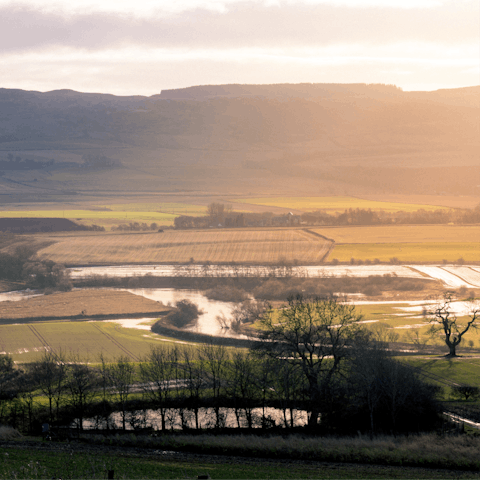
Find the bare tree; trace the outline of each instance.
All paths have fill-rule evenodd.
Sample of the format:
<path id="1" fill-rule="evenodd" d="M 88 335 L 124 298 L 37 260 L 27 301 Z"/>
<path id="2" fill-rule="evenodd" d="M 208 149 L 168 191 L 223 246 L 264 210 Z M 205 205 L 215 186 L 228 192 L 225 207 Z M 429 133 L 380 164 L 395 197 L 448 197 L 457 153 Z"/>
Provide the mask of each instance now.
<path id="1" fill-rule="evenodd" d="M 338 371 L 343 359 L 348 355 L 348 345 L 353 339 L 358 329 L 357 324 L 362 317 L 355 309 L 353 305 L 338 302 L 333 298 L 328 299 L 306 298 L 300 295 L 288 299 L 288 304 L 279 310 L 270 309 L 260 319 L 261 326 L 260 337 L 262 341 L 257 349 L 260 353 L 299 364 L 308 385 L 309 414 L 309 425 L 313 427 L 317 424 L 323 393 L 326 392 L 334 374 Z"/>
<path id="2" fill-rule="evenodd" d="M 480 303 L 474 300 L 470 300 L 470 311 L 467 319 L 463 320 L 456 315 L 452 308 L 452 304 L 454 297 L 452 292 L 445 292 L 443 299 L 430 310 L 424 309 L 424 315 L 431 324 L 430 333 L 434 334 L 438 332 L 443 332 L 445 342 L 449 349 L 448 357 L 453 357 L 457 356 L 456 351 L 457 346 L 461 343 L 463 336 L 471 329 L 478 329 L 480 317 Z"/>
<path id="3" fill-rule="evenodd" d="M 65 386 L 70 395 L 70 399 L 72 410 L 76 418 L 79 430 L 83 430 L 83 422 L 86 408 L 93 399 L 97 393 L 97 387 L 101 384 L 99 374 L 95 369 L 88 367 L 88 365 L 80 360 L 79 355 L 72 355 L 68 362 Z"/>
<path id="4" fill-rule="evenodd" d="M 199 354 L 204 366 L 208 387 L 211 389 L 212 393 L 213 406 L 215 415 L 215 427 L 219 428 L 223 426 L 223 419 L 220 413 L 220 403 L 221 395 L 226 384 L 225 379 L 227 369 L 228 353 L 225 347 L 211 344 L 204 344 L 200 349 Z"/>
<path id="5" fill-rule="evenodd" d="M 36 380 L 42 393 L 47 397 L 49 406 L 49 416 L 50 424 L 54 422 L 60 406 L 62 397 L 65 390 L 66 366 L 65 358 L 62 352 L 56 354 L 49 350 L 45 351 L 41 360 L 29 365 L 30 372 Z"/>
<path id="6" fill-rule="evenodd" d="M 123 356 L 109 367 L 109 376 L 117 398 L 119 403 L 122 420 L 122 429 L 126 431 L 127 404 L 128 398 L 132 390 L 132 385 L 134 380 L 135 368 L 129 357 Z"/>
<path id="7" fill-rule="evenodd" d="M 140 364 L 140 371 L 145 395 L 153 402 L 160 413 L 162 430 L 166 430 L 166 422 L 168 410 L 168 403 L 172 393 L 172 389 L 176 388 L 178 379 L 175 374 L 177 367 L 179 354 L 177 348 L 157 347 L 152 348 L 145 361 Z"/>
<path id="8" fill-rule="evenodd" d="M 199 411 L 201 396 L 201 390 L 205 386 L 204 363 L 202 358 L 198 354 L 196 349 L 186 348 L 182 351 L 183 382 L 188 395 L 186 403 L 194 413 L 195 423 L 195 428 L 199 430 Z"/>
<path id="9" fill-rule="evenodd" d="M 260 390 L 254 381 L 257 369 L 258 360 L 249 353 L 242 350 L 237 350 L 233 353 L 231 365 L 231 372 L 229 376 L 228 389 L 228 394 L 234 401 L 234 407 L 237 420 L 237 424 L 240 429 L 241 425 L 240 418 L 240 413 L 243 409 L 248 428 L 253 428 L 253 409 L 260 399 Z"/>

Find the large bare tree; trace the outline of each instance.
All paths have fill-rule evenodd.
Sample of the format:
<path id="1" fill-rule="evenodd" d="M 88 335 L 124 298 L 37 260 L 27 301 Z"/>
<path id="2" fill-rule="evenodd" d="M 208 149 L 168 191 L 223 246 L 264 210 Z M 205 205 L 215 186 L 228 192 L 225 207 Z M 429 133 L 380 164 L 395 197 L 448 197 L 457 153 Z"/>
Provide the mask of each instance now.
<path id="1" fill-rule="evenodd" d="M 433 308 L 424 310 L 424 315 L 431 324 L 430 333 L 435 334 L 438 332 L 443 332 L 444 340 L 449 349 L 448 357 L 453 357 L 457 356 L 456 349 L 460 344 L 465 334 L 471 329 L 478 329 L 480 318 L 480 304 L 478 300 L 469 299 L 469 314 L 465 317 L 458 317 L 453 308 L 452 304 L 454 300 L 454 296 L 452 292 L 446 292 L 441 301 L 436 304 Z"/>
<path id="2" fill-rule="evenodd" d="M 289 299 L 287 305 L 280 309 L 270 309 L 260 318 L 261 326 L 260 333 L 262 341 L 258 348 L 261 353 L 279 359 L 284 359 L 300 368 L 307 383 L 307 394 L 309 401 L 309 426 L 316 426 L 321 410 L 321 405 L 335 374 L 339 369 L 343 360 L 348 354 L 348 346 L 354 338 L 358 329 L 357 324 L 362 317 L 355 309 L 353 305 L 340 302 L 333 298 L 328 299 L 308 298 L 298 295 Z"/>

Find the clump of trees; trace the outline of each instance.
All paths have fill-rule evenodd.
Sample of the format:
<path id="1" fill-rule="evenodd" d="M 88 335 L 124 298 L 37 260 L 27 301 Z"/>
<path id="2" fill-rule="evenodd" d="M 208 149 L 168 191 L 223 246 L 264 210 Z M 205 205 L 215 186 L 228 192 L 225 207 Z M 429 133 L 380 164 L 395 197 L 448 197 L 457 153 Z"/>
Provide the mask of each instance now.
<path id="1" fill-rule="evenodd" d="M 149 225 L 146 223 L 131 222 L 127 224 L 121 224 L 116 226 L 112 226 L 112 231 L 156 231 L 159 229 L 159 225 L 157 223 L 153 222 Z"/>
<path id="2" fill-rule="evenodd" d="M 178 328 L 182 328 L 194 326 L 200 315 L 203 313 L 196 304 L 187 299 L 183 299 L 175 303 L 175 311 L 167 315 L 166 320 Z"/>
<path id="3" fill-rule="evenodd" d="M 65 266 L 61 265 L 49 260 L 39 260 L 34 257 L 35 250 L 25 246 L 21 246 L 16 248 L 13 254 L 0 252 L 0 279 L 9 281 L 24 282 L 28 287 L 41 289 L 50 288 L 59 289 L 65 291 L 72 289 L 72 284 Z"/>

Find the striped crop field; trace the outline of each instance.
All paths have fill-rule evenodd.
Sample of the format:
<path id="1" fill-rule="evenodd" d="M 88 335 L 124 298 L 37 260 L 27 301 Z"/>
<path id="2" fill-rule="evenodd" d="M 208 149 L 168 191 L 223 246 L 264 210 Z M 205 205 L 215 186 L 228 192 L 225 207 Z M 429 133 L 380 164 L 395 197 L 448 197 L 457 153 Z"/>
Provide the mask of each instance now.
<path id="1" fill-rule="evenodd" d="M 304 264 L 318 264 L 326 256 L 332 243 L 316 235 L 300 229 L 239 229 L 237 230 L 167 230 L 163 233 L 127 234 L 107 234 L 64 236 L 44 236 L 40 238 L 55 241 L 51 245 L 38 251 L 39 258 L 70 265 L 89 264 L 158 263 L 186 263 L 192 259 L 196 262 L 227 263 L 232 262 L 254 264 L 274 264 L 282 261 L 297 262 Z"/>
<path id="2" fill-rule="evenodd" d="M 341 262 L 348 262 L 352 258 L 365 261 L 377 259 L 383 262 L 395 257 L 400 261 L 418 263 L 424 262 L 435 263 L 445 260 L 450 263 L 462 258 L 467 262 L 480 262 L 480 226 L 431 225 L 431 226 L 417 225 L 413 226 L 368 226 L 317 228 L 312 231 L 335 240 L 335 247 L 329 255 L 329 260 L 336 259 Z"/>
<path id="3" fill-rule="evenodd" d="M 400 211 L 413 212 L 422 209 L 429 211 L 433 211 L 441 209 L 449 210 L 448 207 L 432 205 L 400 203 L 370 200 L 352 197 L 346 197 L 336 196 L 334 197 L 285 197 L 263 198 L 249 198 L 235 201 L 239 203 L 278 207 L 306 212 L 321 210 L 331 213 L 342 212 L 347 209 L 363 209 L 380 210 L 388 212 L 395 212 Z"/>

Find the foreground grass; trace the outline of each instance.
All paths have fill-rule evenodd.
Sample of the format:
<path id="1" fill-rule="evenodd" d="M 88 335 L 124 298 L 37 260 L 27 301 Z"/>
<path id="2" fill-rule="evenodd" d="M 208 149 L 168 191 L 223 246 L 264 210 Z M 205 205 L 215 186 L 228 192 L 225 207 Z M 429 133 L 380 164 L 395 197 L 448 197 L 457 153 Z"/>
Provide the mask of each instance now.
<path id="1" fill-rule="evenodd" d="M 366 243 L 336 244 L 334 250 L 329 254 L 328 260 L 336 259 L 340 262 L 349 262 L 351 258 L 364 261 L 368 260 L 373 261 L 377 259 L 381 262 L 389 262 L 391 258 L 396 258 L 400 262 L 405 262 L 418 263 L 427 262 L 440 263 L 444 260 L 453 263 L 462 258 L 467 262 L 480 262 L 480 245 L 478 242 L 464 243 L 456 243 L 426 242 L 424 243 Z"/>
<path id="2" fill-rule="evenodd" d="M 88 478 L 107 478 L 108 472 L 114 470 L 114 478 L 139 479 L 175 479 L 196 478 L 200 475 L 208 475 L 212 478 L 235 479 L 281 479 L 314 478 L 321 479 L 402 478 L 478 478 L 478 472 L 445 469 L 388 465 L 344 464 L 339 463 L 291 461 L 287 459 L 275 460 L 227 456 L 205 457 L 199 455 L 177 454 L 169 450 L 139 451 L 115 449 L 83 450 L 80 445 L 47 444 L 39 442 L 36 446 L 29 442 L 28 449 L 21 448 L 0 447 L 0 478 L 37 479 L 61 478 L 65 479 Z M 226 445 L 227 441 L 224 436 L 221 441 Z"/>
<path id="3" fill-rule="evenodd" d="M 480 460 L 478 453 L 480 446 L 480 438 L 473 436 L 462 436 L 456 437 L 428 434 L 406 437 L 380 436 L 373 439 L 361 436 L 355 437 L 306 437 L 299 435 L 282 436 L 276 435 L 269 436 L 239 435 L 221 436 L 176 434 L 156 438 L 146 437 L 126 436 L 113 439 L 97 439 L 102 443 L 141 447 L 158 448 L 164 450 L 179 450 L 198 453 L 267 458 L 281 460 L 290 459 L 295 460 L 374 464 L 393 466 L 409 466 L 480 471 Z"/>

